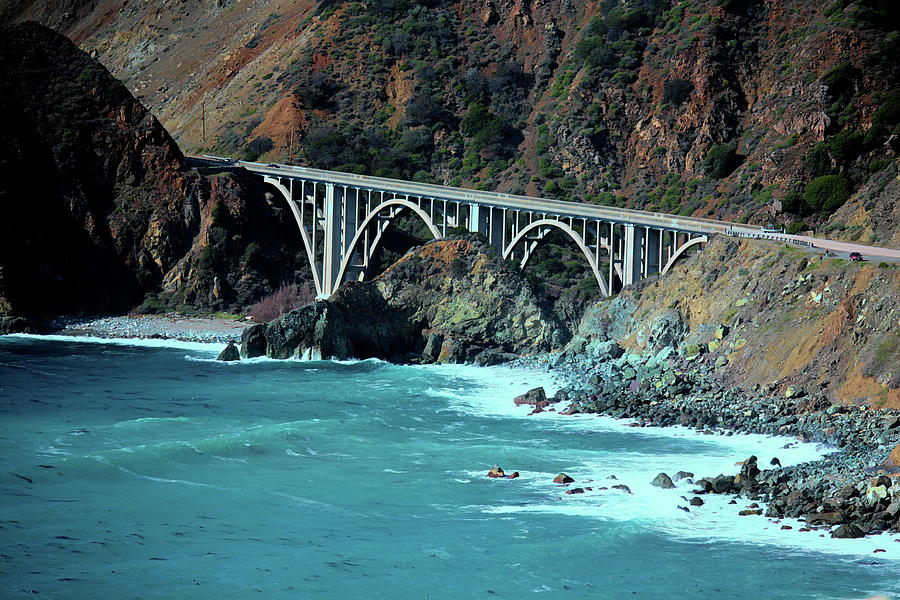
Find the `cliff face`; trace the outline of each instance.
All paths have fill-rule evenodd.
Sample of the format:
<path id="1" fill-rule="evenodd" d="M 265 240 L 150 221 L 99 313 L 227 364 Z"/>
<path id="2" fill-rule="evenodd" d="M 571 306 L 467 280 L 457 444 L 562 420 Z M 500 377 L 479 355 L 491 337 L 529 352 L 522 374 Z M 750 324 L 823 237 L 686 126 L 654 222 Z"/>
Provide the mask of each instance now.
<path id="1" fill-rule="evenodd" d="M 746 386 L 760 385 L 783 391 L 790 385 L 798 385 L 811 392 L 820 390 L 833 401 L 900 408 L 900 307 L 897 303 L 897 292 L 900 287 L 900 268 L 823 258 L 774 243 L 716 239 L 701 253 L 677 266 L 663 278 L 649 281 L 610 300 L 598 303 L 587 312 L 569 349 L 597 352 L 608 339 L 634 351 L 657 351 L 667 345 L 677 346 L 682 354 L 704 364 L 725 383 Z"/>
<path id="2" fill-rule="evenodd" d="M 0 2 L 0 20 L 37 19 L 58 28 L 96 56 L 157 112 L 184 148 L 300 162 L 326 168 L 339 168 L 696 215 L 830 228 L 831 235 L 889 243 L 882 233 L 854 226 L 861 213 L 830 215 L 855 190 L 868 215 L 886 211 L 896 223 L 898 207 L 889 192 L 866 182 L 897 160 L 899 5 L 889 0 L 699 0 L 546 0 L 479 0 L 475 2 L 310 2 L 217 0 L 188 3 L 155 0 L 123 6 L 93 0 Z M 825 175 L 833 178 L 808 191 L 806 185 Z"/>
<path id="3" fill-rule="evenodd" d="M 0 222 L 0 313 L 38 315 L 127 310 L 141 303 L 146 294 L 159 292 L 164 280 L 171 299 L 205 308 L 225 308 L 252 300 L 279 284 L 283 271 L 265 267 L 264 253 L 285 265 L 291 274 L 297 244 L 289 233 L 290 215 L 266 204 L 262 191 L 240 178 L 209 178 L 184 170 L 182 154 L 165 129 L 107 70 L 60 35 L 34 23 L 4 28 L 0 37 L 0 202 L 5 216 Z M 262 250 L 242 261 L 247 244 L 255 240 Z M 216 229 L 217 219 L 231 219 L 227 235 Z"/>
<path id="4" fill-rule="evenodd" d="M 246 357 L 265 355 L 276 358 L 302 357 L 369 358 L 419 357 L 423 362 L 476 362 L 487 364 L 507 358 L 512 354 L 527 354 L 559 348 L 569 338 L 566 329 L 540 302 L 525 279 L 502 262 L 488 246 L 476 241 L 459 239 L 433 242 L 410 252 L 373 281 L 346 283 L 330 298 L 289 313 L 267 324 L 256 325 L 244 333 L 241 352 Z"/>

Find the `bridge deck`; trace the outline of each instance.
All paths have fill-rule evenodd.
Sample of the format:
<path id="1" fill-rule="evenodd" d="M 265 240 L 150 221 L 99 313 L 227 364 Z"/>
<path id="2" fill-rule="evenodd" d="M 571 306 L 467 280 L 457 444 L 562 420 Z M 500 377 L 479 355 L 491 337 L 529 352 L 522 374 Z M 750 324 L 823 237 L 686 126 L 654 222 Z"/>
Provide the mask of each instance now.
<path id="1" fill-rule="evenodd" d="M 438 185 L 286 165 L 273 166 L 254 162 L 189 156 L 189 158 L 210 164 L 228 164 L 241 167 L 258 174 L 310 180 L 377 190 L 384 190 L 414 196 L 461 201 L 502 208 L 552 214 L 569 217 L 585 218 L 707 234 L 725 233 L 729 230 L 750 234 L 763 234 L 762 227 L 694 217 L 686 217 L 662 213 L 610 207 L 545 198 L 540 198 Z"/>
<path id="2" fill-rule="evenodd" d="M 508 209 L 545 213 L 558 216 L 591 219 L 703 234 L 724 234 L 779 241 L 843 252 L 857 251 L 869 258 L 885 259 L 891 262 L 900 262 L 900 250 L 856 244 L 851 245 L 826 239 L 773 233 L 759 226 L 709 219 L 603 206 L 545 198 L 540 198 L 391 179 L 288 165 L 267 164 L 207 156 L 187 156 L 189 160 L 203 165 L 242 167 L 256 174 L 324 182 L 367 189 L 388 191 L 413 196 L 458 201 Z"/>

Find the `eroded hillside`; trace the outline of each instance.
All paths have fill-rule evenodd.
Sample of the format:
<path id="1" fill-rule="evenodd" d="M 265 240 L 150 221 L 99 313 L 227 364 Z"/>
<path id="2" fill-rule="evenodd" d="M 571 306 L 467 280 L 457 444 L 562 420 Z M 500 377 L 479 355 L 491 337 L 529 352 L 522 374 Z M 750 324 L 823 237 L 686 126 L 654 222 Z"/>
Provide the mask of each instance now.
<path id="1" fill-rule="evenodd" d="M 473 2 L 205 0 L 191 3 L 32 0 L 0 3 L 0 20 L 38 19 L 66 33 L 104 64 L 156 113 L 185 150 L 305 163 L 317 166 L 761 223 L 778 221 L 798 231 L 813 227 L 831 236 L 893 245 L 900 218 L 884 169 L 896 163 L 900 95 L 896 59 L 899 49 L 897 4 L 889 0 L 605 0 L 481 0 Z M 849 206 L 828 219 L 852 195 Z"/>
<path id="2" fill-rule="evenodd" d="M 592 350 L 590 344 L 611 339 L 634 351 L 654 351 L 676 345 L 684 355 L 705 366 L 727 384 L 747 386 L 759 385 L 783 392 L 790 384 L 804 387 L 809 393 L 820 391 L 834 401 L 900 408 L 900 305 L 896 302 L 900 283 L 900 270 L 887 264 L 854 263 L 810 253 L 770 242 L 742 241 L 718 238 L 699 254 L 679 265 L 664 277 L 645 282 L 587 310 L 572 348 Z"/>

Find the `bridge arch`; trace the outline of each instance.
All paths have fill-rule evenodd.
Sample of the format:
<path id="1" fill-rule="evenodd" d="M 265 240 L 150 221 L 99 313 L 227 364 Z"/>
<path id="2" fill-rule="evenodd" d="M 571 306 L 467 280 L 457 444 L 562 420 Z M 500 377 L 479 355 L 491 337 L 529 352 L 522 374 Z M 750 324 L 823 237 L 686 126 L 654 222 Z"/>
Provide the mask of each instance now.
<path id="1" fill-rule="evenodd" d="M 594 275 L 603 296 L 609 296 L 608 286 L 600 273 L 598 263 L 591 251 L 587 246 L 582 238 L 574 229 L 564 222 L 552 219 L 541 219 L 531 223 L 518 232 L 503 251 L 503 258 L 508 259 L 517 245 L 529 234 L 536 230 L 545 231 L 549 228 L 556 228 L 562 231 L 572 239 L 581 251 L 588 263 Z M 531 254 L 527 254 L 520 267 L 524 267 Z"/>
<path id="2" fill-rule="evenodd" d="M 387 222 L 388 226 L 403 210 L 409 209 L 421 219 L 428 228 L 434 239 L 440 239 L 442 235 L 428 214 L 417 205 L 409 200 L 397 197 L 384 201 L 371 210 L 357 228 L 355 235 L 347 246 L 341 261 L 337 276 L 336 282 L 342 282 L 346 272 L 355 253 L 357 246 L 373 220 L 377 219 L 383 210 L 393 207 L 399 207 L 395 213 L 393 210 Z M 386 229 L 387 224 L 384 228 L 379 228 L 369 246 L 363 249 L 366 261 L 373 256 L 381 241 L 382 235 Z"/>
<path id="3" fill-rule="evenodd" d="M 264 182 L 276 188 L 285 198 L 298 226 L 300 233 L 311 269 L 317 294 L 320 295 L 323 293 L 323 288 L 316 265 L 315 255 L 313 247 L 306 230 L 302 221 L 302 216 L 295 202 L 292 197 L 291 191 L 278 180 L 270 177 L 264 177 Z"/>
<path id="4" fill-rule="evenodd" d="M 689 240 L 683 244 L 674 252 L 660 272 L 660 276 L 666 274 L 675 263 L 690 247 L 708 242 L 708 237 L 704 235 Z"/>

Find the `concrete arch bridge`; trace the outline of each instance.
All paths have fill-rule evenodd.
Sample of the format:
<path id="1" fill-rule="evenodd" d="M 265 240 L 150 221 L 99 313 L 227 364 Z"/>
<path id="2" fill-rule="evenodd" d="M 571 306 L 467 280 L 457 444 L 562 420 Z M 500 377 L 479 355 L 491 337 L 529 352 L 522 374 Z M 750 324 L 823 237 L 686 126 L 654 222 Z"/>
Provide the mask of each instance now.
<path id="1" fill-rule="evenodd" d="M 345 281 L 364 279 L 389 225 L 404 212 L 419 218 L 437 240 L 460 228 L 481 234 L 506 258 L 524 268 L 541 242 L 553 232 L 562 232 L 580 251 L 606 297 L 626 286 L 656 273 L 665 274 L 679 258 L 708 241 L 710 235 L 745 230 L 748 235 L 762 232 L 761 228 L 711 220 L 474 190 L 283 165 L 265 164 L 212 157 L 190 157 L 196 165 L 242 167 L 260 177 L 283 196 L 295 218 L 312 271 L 317 294 L 327 298 Z"/>

